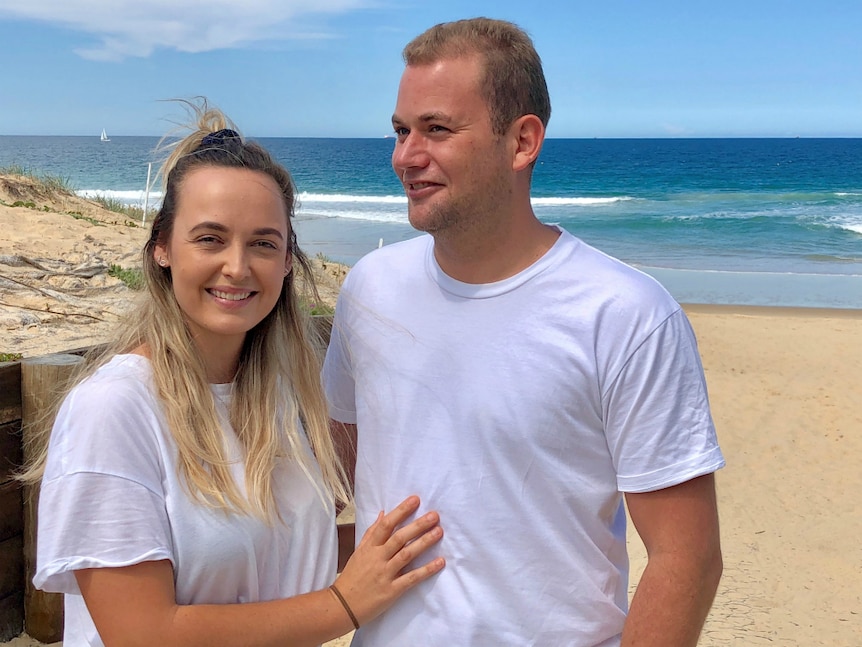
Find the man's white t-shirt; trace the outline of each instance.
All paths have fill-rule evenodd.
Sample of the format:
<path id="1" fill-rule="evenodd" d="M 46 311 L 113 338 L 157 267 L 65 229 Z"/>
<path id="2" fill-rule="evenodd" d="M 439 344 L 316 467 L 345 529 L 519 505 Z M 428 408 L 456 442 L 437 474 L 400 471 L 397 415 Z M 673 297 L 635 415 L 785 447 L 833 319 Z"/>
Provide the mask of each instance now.
<path id="1" fill-rule="evenodd" d="M 462 284 L 443 273 L 433 257 L 433 238 L 425 236 L 382 248 L 365 257 L 350 271 L 338 302 L 324 376 L 332 418 L 359 426 L 356 474 L 357 538 L 374 520 L 379 510 L 388 510 L 409 494 L 419 494 L 425 509 L 439 510 L 445 538 L 422 561 L 442 554 L 447 568 L 400 599 L 388 612 L 356 633 L 355 646 L 425 645 L 606 647 L 617 644 L 627 609 L 627 561 L 622 493 L 660 490 L 722 467 L 694 335 L 680 307 L 655 280 L 562 232 L 555 245 L 533 265 L 510 279 L 487 285 Z"/>

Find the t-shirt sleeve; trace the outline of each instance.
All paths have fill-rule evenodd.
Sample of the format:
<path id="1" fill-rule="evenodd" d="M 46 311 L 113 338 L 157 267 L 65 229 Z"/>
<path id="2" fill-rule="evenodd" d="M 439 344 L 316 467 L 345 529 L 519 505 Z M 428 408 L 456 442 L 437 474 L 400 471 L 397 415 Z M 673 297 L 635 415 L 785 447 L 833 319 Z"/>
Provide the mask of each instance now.
<path id="1" fill-rule="evenodd" d="M 348 284 L 346 281 L 337 303 L 330 339 L 322 371 L 323 382 L 331 419 L 344 423 L 355 424 L 357 420 L 355 394 L 355 384 L 351 367 L 348 336 L 346 326 L 348 326 L 350 297 L 347 288 Z"/>
<path id="2" fill-rule="evenodd" d="M 665 488 L 717 470 L 724 465 L 710 411 L 706 384 L 693 330 L 682 310 L 677 310 L 666 319 L 637 346 L 603 396 L 607 440 L 616 469 L 619 490 L 625 492 L 645 492 Z"/>
<path id="3" fill-rule="evenodd" d="M 74 594 L 79 592 L 73 573 L 78 569 L 126 566 L 147 561 L 173 558 L 171 535 L 165 503 L 162 454 L 164 439 L 159 430 L 160 421 L 147 388 L 129 378 L 113 380 L 96 378 L 78 385 L 67 397 L 57 415 L 51 437 L 47 462 L 39 499 L 36 572 L 33 580 L 36 587 L 48 591 Z"/>

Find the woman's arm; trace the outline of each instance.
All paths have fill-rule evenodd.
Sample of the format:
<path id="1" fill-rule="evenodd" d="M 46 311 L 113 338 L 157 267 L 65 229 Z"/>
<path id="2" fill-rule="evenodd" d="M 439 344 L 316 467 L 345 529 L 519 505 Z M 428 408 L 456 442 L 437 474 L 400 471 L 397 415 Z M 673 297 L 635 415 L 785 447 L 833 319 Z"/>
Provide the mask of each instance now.
<path id="1" fill-rule="evenodd" d="M 347 633 L 354 628 L 350 616 L 333 592 L 326 589 L 275 601 L 241 604 L 211 605 L 178 605 L 175 600 L 172 566 L 168 560 L 160 560 L 117 568 L 86 569 L 75 572 L 77 582 L 100 636 L 107 647 L 203 647 L 244 645 L 249 647 L 317 645 Z M 402 527 L 397 527 L 419 508 L 419 497 L 411 496 L 386 515 L 382 513 L 366 533 L 335 583 L 361 626 L 376 617 L 407 591 L 444 568 L 444 559 L 438 558 L 413 570 L 403 571 L 410 562 L 440 540 L 443 535 L 437 512 L 430 512 Z"/>

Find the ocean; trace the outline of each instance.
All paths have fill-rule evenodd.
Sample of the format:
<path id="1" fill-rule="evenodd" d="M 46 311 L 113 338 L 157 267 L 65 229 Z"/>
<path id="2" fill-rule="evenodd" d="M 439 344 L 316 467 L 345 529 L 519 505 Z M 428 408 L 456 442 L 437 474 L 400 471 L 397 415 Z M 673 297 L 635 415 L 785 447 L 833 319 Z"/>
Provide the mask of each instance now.
<path id="1" fill-rule="evenodd" d="M 556 224 L 602 250 L 656 276 L 680 302 L 777 306 L 862 308 L 862 139 L 551 139 L 546 142 L 533 175 L 533 206 L 541 221 Z M 389 163 L 394 141 L 390 138 L 368 139 L 260 138 L 260 142 L 291 170 L 301 199 L 296 225 L 301 246 L 312 255 L 319 253 L 351 265 L 372 249 L 417 235 L 407 222 L 407 201 Z M 159 138 L 112 136 L 108 143 L 95 137 L 0 136 L 0 169 L 15 164 L 35 173 L 64 178 L 82 196 L 99 194 L 128 203 L 153 206 L 162 197 L 157 185 L 146 191 L 149 163 L 154 177 L 159 163 L 153 152 Z"/>

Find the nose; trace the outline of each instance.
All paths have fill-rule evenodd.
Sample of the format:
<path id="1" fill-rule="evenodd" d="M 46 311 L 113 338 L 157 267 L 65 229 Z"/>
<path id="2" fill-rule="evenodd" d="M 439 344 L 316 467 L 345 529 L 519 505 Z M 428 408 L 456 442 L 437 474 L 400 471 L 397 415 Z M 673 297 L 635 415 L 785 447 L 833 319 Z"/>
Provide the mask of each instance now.
<path id="1" fill-rule="evenodd" d="M 426 167 L 429 163 L 429 156 L 424 139 L 418 134 L 411 132 L 396 141 L 392 156 L 392 166 L 397 176 L 404 182 L 404 172 L 410 169 Z"/>
<path id="2" fill-rule="evenodd" d="M 224 252 L 222 273 L 227 277 L 237 280 L 243 279 L 249 275 L 250 271 L 248 252 L 245 246 L 240 244 L 235 244 L 227 247 Z"/>

